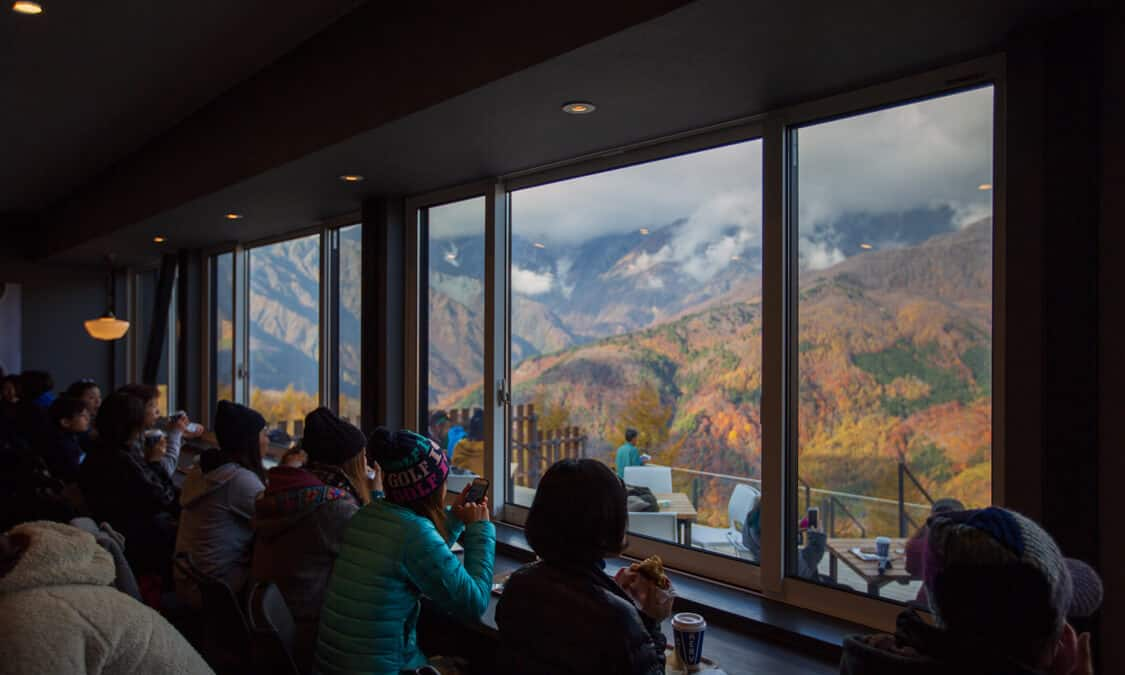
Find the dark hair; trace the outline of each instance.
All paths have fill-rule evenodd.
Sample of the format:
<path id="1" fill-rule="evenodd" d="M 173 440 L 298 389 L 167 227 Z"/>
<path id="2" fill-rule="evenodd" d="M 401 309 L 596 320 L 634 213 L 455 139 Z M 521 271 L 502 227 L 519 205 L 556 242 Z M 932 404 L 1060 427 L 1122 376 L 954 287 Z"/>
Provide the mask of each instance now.
<path id="1" fill-rule="evenodd" d="M 54 383 L 50 374 L 44 371 L 33 370 L 29 370 L 21 373 L 19 377 L 19 386 L 21 393 L 21 398 L 25 398 L 33 400 L 50 391 L 54 388 Z"/>
<path id="2" fill-rule="evenodd" d="M 552 465 L 542 477 L 526 522 L 526 537 L 532 549 L 545 561 L 584 564 L 593 563 L 607 556 L 619 553 L 623 547 L 627 525 L 626 494 L 624 484 L 610 468 L 598 460 L 588 459 L 564 459 Z"/>
<path id="3" fill-rule="evenodd" d="M 10 382 L 14 386 L 16 390 L 18 395 L 20 391 L 20 379 L 18 375 L 14 374 L 9 374 L 0 379 L 0 385 L 2 385 Z"/>
<path id="4" fill-rule="evenodd" d="M 403 505 L 418 515 L 431 521 L 443 539 L 448 540 L 449 535 L 446 523 L 446 514 L 443 501 L 443 489 L 437 489 L 426 496 Z"/>
<path id="5" fill-rule="evenodd" d="M 626 442 L 630 443 L 637 438 L 638 434 L 636 430 L 631 428 L 627 428 L 624 435 Z"/>
<path id="6" fill-rule="evenodd" d="M 145 401 L 138 397 L 119 390 L 110 396 L 104 401 L 97 417 L 96 424 L 100 442 L 107 448 L 118 449 L 132 440 L 136 434 L 143 430 L 145 418 Z"/>
<path id="7" fill-rule="evenodd" d="M 428 425 L 432 427 L 450 420 L 448 413 L 444 410 L 440 409 L 431 413 L 429 417 Z"/>
<path id="8" fill-rule="evenodd" d="M 124 386 L 118 389 L 118 393 L 126 394 L 139 399 L 145 404 L 158 399 L 160 395 L 159 389 L 152 385 L 133 383 Z"/>
<path id="9" fill-rule="evenodd" d="M 48 415 L 52 423 L 57 426 L 61 421 L 73 418 L 83 412 L 87 411 L 87 406 L 85 402 L 79 399 L 67 396 L 63 396 L 56 399 L 48 408 Z"/>
<path id="10" fill-rule="evenodd" d="M 81 398 L 89 389 L 98 388 L 98 384 L 92 379 L 81 379 L 71 384 L 64 393 L 65 396 L 76 398 Z"/>
<path id="11" fill-rule="evenodd" d="M 467 434 L 467 439 L 475 441 L 484 439 L 484 419 L 483 410 L 479 408 L 475 408 L 472 413 Z"/>

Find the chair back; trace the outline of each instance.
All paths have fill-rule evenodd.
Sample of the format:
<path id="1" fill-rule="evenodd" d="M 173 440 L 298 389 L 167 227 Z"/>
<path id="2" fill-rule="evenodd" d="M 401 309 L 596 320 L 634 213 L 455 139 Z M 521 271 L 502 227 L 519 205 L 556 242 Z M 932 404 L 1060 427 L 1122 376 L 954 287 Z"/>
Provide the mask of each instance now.
<path id="1" fill-rule="evenodd" d="M 631 466 L 625 468 L 624 482 L 628 485 L 647 487 L 654 493 L 672 493 L 672 487 L 671 468 L 666 466 Z"/>
<path id="2" fill-rule="evenodd" d="M 755 488 L 742 482 L 735 486 L 728 504 L 728 514 L 730 521 L 729 529 L 741 531 L 748 515 L 760 499 L 760 492 Z"/>
<path id="3" fill-rule="evenodd" d="M 198 569 L 187 552 L 182 552 L 175 555 L 175 564 L 178 570 L 193 581 L 199 589 L 202 602 L 205 626 L 208 639 L 213 646 L 224 652 L 223 656 L 236 658 L 240 654 L 244 653 L 250 643 L 250 630 L 240 605 L 234 593 L 226 583 L 207 574 Z"/>
<path id="4" fill-rule="evenodd" d="M 676 513 L 642 512 L 628 512 L 628 533 L 637 534 L 657 539 L 674 542 L 677 540 L 677 528 Z"/>
<path id="5" fill-rule="evenodd" d="M 275 584 L 267 582 L 255 586 L 249 596 L 247 613 L 252 634 L 252 652 L 256 670 L 260 673 L 275 673 L 285 675 L 299 675 L 299 671 L 293 658 L 293 648 L 296 630 L 294 619 L 280 591 Z"/>

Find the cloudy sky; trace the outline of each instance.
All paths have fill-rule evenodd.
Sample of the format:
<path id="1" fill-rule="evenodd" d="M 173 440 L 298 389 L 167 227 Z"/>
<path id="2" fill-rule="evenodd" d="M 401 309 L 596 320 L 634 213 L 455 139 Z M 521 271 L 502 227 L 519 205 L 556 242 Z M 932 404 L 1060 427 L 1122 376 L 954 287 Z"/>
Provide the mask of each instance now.
<path id="1" fill-rule="evenodd" d="M 990 216 L 992 193 L 978 188 L 992 182 L 992 88 L 984 88 L 804 127 L 798 130 L 798 209 L 802 264 L 822 268 L 855 253 L 859 240 L 880 247 L 901 245 Z M 638 263 L 680 262 L 685 272 L 702 280 L 737 256 L 756 249 L 761 239 L 761 141 L 756 140 L 518 191 L 512 195 L 513 233 L 548 244 L 576 244 L 604 234 L 634 232 L 686 219 L 667 246 Z M 445 238 L 483 232 L 483 199 L 431 210 L 431 236 Z"/>

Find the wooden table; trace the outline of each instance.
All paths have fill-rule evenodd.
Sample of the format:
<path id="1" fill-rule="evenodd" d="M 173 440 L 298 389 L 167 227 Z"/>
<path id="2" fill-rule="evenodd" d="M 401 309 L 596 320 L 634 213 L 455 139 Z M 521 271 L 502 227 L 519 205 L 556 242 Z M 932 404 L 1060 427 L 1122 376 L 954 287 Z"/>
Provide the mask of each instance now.
<path id="1" fill-rule="evenodd" d="M 658 502 L 669 502 L 668 506 L 661 505 L 660 512 L 665 513 L 675 513 L 680 537 L 680 543 L 685 546 L 691 547 L 691 526 L 698 519 L 698 514 L 688 495 L 683 493 L 654 493 Z"/>
<path id="2" fill-rule="evenodd" d="M 891 567 L 880 574 L 877 560 L 865 561 L 856 556 L 850 549 L 859 548 L 862 552 L 875 554 L 875 539 L 828 539 L 827 547 L 830 558 L 830 575 L 833 581 L 837 581 L 837 561 L 841 561 L 867 583 L 867 594 L 877 597 L 882 587 L 892 582 L 909 582 L 912 576 L 906 569 L 904 552 L 907 539 L 901 538 L 891 538 L 890 549 Z"/>

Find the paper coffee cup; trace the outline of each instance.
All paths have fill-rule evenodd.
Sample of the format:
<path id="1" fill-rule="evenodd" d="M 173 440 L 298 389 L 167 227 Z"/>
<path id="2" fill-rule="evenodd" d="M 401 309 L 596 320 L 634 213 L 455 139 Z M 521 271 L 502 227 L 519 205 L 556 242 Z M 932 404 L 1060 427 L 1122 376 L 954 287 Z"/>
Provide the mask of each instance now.
<path id="1" fill-rule="evenodd" d="M 702 662 L 704 636 L 707 626 L 706 620 L 700 614 L 683 612 L 675 614 L 672 619 L 672 627 L 676 654 L 685 668 L 691 670 L 697 667 Z"/>
<path id="2" fill-rule="evenodd" d="M 881 559 L 888 559 L 890 555 L 890 548 L 891 540 L 887 537 L 881 536 L 876 538 L 875 542 L 876 546 L 876 555 Z"/>

